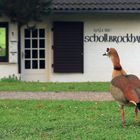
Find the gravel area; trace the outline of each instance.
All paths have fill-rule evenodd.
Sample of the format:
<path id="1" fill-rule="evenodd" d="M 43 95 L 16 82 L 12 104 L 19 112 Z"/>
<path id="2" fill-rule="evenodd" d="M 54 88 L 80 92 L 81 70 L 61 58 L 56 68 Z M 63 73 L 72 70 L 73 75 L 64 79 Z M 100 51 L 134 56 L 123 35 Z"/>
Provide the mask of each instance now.
<path id="1" fill-rule="evenodd" d="M 110 93 L 108 92 L 0 92 L 0 98 L 1 100 L 6 99 L 10 99 L 27 100 L 71 100 L 88 101 L 112 101 L 113 99 Z"/>

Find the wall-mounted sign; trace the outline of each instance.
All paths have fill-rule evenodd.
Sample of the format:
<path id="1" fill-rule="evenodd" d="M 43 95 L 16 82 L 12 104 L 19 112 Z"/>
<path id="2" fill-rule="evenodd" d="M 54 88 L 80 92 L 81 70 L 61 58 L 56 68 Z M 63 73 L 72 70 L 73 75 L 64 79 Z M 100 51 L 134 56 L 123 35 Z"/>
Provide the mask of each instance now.
<path id="1" fill-rule="evenodd" d="M 9 62 L 12 63 L 17 63 L 17 57 L 18 59 L 17 54 L 17 42 L 16 41 L 12 41 L 11 43 L 10 41 L 9 54 Z"/>

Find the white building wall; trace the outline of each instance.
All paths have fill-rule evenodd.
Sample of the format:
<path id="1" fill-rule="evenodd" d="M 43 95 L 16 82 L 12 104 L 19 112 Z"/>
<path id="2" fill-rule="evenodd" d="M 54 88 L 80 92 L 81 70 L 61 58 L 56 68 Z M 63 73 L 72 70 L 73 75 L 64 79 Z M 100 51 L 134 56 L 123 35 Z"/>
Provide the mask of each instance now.
<path id="1" fill-rule="evenodd" d="M 122 67 L 129 73 L 134 74 L 140 77 L 140 42 L 135 41 L 135 44 L 133 38 L 131 42 L 123 41 L 117 42 L 112 42 L 114 41 L 106 42 L 91 42 L 85 41 L 84 44 L 84 73 L 75 74 L 73 73 L 69 74 L 65 74 L 53 73 L 53 69 L 51 72 L 50 81 L 56 82 L 75 82 L 94 81 L 110 81 L 111 79 L 112 66 L 111 62 L 108 57 L 103 57 L 102 55 L 106 50 L 106 48 L 112 47 L 116 48 L 120 56 Z M 126 36 L 126 34 L 137 36 L 140 36 L 140 20 L 139 16 L 133 15 L 102 15 L 102 16 L 98 14 L 99 15 L 91 15 L 87 16 L 87 15 L 81 17 L 77 16 L 67 16 L 66 18 L 63 16 L 55 19 L 55 20 L 60 21 L 77 21 L 83 21 L 84 23 L 84 36 L 92 36 L 95 34 L 99 36 L 104 36 L 102 35 L 107 34 L 111 36 Z"/>
<path id="2" fill-rule="evenodd" d="M 43 74 L 46 80 L 52 82 L 71 82 L 104 81 L 111 81 L 111 76 L 112 66 L 111 61 L 106 57 L 101 56 L 106 50 L 106 48 L 110 47 L 114 47 L 118 50 L 123 68 L 130 74 L 134 74 L 140 77 L 140 42 L 136 41 L 128 42 L 95 42 L 90 42 L 84 39 L 85 40 L 84 45 L 84 73 L 67 73 L 61 74 L 53 72 L 53 68 L 51 66 L 53 63 L 53 52 L 52 48 L 53 42 L 53 38 L 51 28 L 51 24 L 47 25 L 51 21 L 42 23 L 46 24 L 46 28 L 48 28 L 47 33 L 47 42 L 46 61 L 47 65 L 46 70 L 46 74 Z M 58 15 L 53 18 L 48 19 L 52 21 L 84 21 L 84 36 L 92 36 L 95 34 L 98 36 L 102 36 L 105 34 L 112 36 L 125 36 L 127 34 L 135 36 L 140 36 L 140 20 L 139 15 L 112 15 L 106 14 L 108 15 L 101 15 L 99 14 L 95 15 L 68 15 L 66 16 L 62 15 Z M 18 55 L 17 48 L 17 25 L 10 22 L 9 27 L 9 62 L 0 62 L 0 78 L 7 77 L 14 74 L 18 77 L 18 73 L 17 56 Z M 6 19 L 1 19 L 0 21 L 9 21 Z M 37 76 L 35 74 L 33 77 Z"/>

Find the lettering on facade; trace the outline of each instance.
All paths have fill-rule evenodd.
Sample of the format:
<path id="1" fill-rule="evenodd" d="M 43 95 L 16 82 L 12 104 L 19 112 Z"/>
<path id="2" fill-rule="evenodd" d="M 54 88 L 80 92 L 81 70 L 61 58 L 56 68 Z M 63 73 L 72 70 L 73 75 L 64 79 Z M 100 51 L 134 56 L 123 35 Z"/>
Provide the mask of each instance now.
<path id="1" fill-rule="evenodd" d="M 132 33 L 127 33 L 124 35 L 112 35 L 112 32 L 110 35 L 111 29 L 107 29 L 97 28 L 99 29 L 95 29 L 94 28 L 93 33 L 92 35 L 85 35 L 84 38 L 84 42 L 92 42 L 99 43 L 97 42 L 110 43 L 108 42 L 115 43 L 140 43 L 140 35 L 135 35 Z"/>

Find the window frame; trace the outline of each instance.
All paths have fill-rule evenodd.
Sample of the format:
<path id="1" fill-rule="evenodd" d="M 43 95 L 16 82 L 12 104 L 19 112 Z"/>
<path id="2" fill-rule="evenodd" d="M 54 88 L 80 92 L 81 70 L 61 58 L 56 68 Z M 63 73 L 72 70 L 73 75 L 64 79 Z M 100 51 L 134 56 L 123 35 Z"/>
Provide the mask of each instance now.
<path id="1" fill-rule="evenodd" d="M 31 30 L 27 28 L 24 29 L 24 49 L 23 51 L 25 55 L 24 60 L 24 67 L 26 70 L 29 69 L 35 70 L 46 69 L 46 48 L 45 44 L 46 40 L 46 34 L 45 36 L 46 29 L 43 27 L 39 27 L 32 30 Z M 45 42 L 43 43 L 44 47 L 39 46 L 41 45 L 40 40 L 42 40 Z M 42 29 L 44 32 L 44 33 L 42 36 L 40 32 Z M 42 55 L 39 53 L 41 53 L 42 50 L 44 53 L 42 58 Z M 36 34 L 33 34 L 33 31 L 36 31 Z M 26 43 L 27 39 L 30 42 Z M 28 53 L 25 52 L 30 51 L 29 53 Z M 27 54 L 29 55 L 27 57 L 26 53 Z M 28 65 L 25 64 L 28 63 Z M 30 60 L 30 65 L 29 63 Z M 35 53 L 36 51 L 36 55 Z M 44 64 L 43 62 L 44 60 Z"/>
<path id="2" fill-rule="evenodd" d="M 0 22 L 0 28 L 3 27 L 6 29 L 6 37 L 5 35 L 6 39 L 6 46 L 5 50 L 6 48 L 6 52 L 5 56 L 0 56 L 0 62 L 8 62 L 8 58 L 9 54 L 8 53 L 8 44 L 9 38 L 8 34 L 9 30 L 8 26 L 8 22 Z"/>

